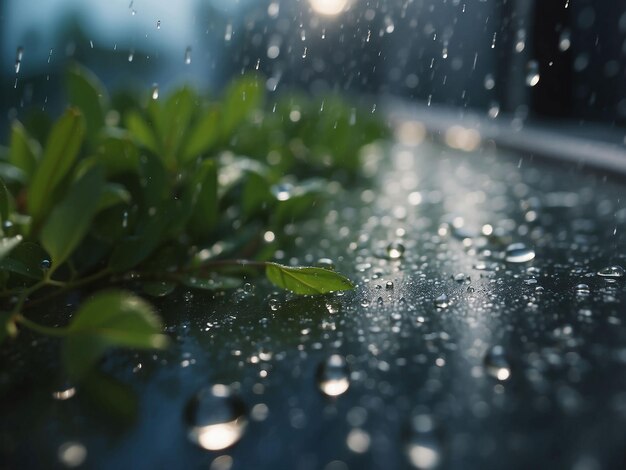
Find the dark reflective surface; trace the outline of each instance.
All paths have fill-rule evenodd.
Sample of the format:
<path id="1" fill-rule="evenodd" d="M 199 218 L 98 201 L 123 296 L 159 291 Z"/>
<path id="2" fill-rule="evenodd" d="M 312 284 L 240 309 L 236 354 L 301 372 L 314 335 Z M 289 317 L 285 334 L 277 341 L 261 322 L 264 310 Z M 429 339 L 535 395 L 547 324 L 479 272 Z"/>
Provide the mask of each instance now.
<path id="1" fill-rule="evenodd" d="M 122 423 L 96 410 L 79 388 L 67 399 L 54 398 L 52 392 L 72 387 L 57 377 L 57 343 L 26 335 L 0 353 L 0 460 L 9 468 L 68 466 L 68 441 L 72 465 L 82 459 L 84 468 L 201 468 L 267 469 L 364 468 L 563 468 L 584 469 L 618 468 L 623 464 L 626 427 L 626 341 L 623 278 L 599 276 L 597 272 L 611 265 L 626 265 L 624 187 L 597 174 L 568 166 L 550 165 L 519 154 L 509 154 L 488 144 L 467 152 L 423 141 L 419 124 L 398 127 L 401 142 L 369 148 L 364 168 L 375 176 L 372 188 L 352 189 L 339 199 L 340 205 L 323 213 L 323 222 L 303 224 L 297 248 L 283 262 L 313 263 L 320 258 L 331 258 L 337 268 L 359 283 L 355 293 L 305 299 L 273 291 L 262 281 L 252 281 L 255 288 L 221 294 L 179 292 L 157 304 L 175 344 L 167 353 L 114 353 L 102 368 L 132 387 L 138 397 L 138 415 L 133 423 Z M 184 407 L 200 388 L 224 383 L 245 402 L 249 421 L 239 441 L 231 448 L 218 452 L 204 450 L 189 441 Z M 320 391 L 318 370 L 335 353 L 346 358 L 350 387 L 333 397 Z M 471 149 L 473 136 L 448 135 L 451 145 Z M 515 243 L 522 243 L 536 255 L 509 259 Z M 379 168 L 376 162 L 382 158 L 391 161 Z"/>

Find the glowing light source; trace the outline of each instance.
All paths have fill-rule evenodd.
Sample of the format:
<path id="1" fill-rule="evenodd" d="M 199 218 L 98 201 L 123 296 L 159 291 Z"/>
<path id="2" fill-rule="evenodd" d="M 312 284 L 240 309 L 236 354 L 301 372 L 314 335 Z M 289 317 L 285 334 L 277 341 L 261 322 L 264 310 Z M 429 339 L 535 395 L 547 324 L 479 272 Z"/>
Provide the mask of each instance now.
<path id="1" fill-rule="evenodd" d="M 315 12 L 324 15 L 337 15 L 343 11 L 349 6 L 350 0 L 309 0 L 312 8 Z"/>

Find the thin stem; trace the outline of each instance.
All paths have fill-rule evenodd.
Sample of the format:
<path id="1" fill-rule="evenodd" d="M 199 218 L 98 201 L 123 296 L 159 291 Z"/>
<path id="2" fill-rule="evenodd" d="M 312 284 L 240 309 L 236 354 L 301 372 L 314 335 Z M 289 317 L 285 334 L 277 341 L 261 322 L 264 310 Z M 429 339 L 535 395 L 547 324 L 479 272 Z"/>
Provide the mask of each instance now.
<path id="1" fill-rule="evenodd" d="M 68 327 L 48 327 L 32 321 L 20 314 L 16 314 L 14 317 L 15 322 L 20 324 L 29 329 L 38 333 L 50 336 L 62 337 L 68 334 Z"/>

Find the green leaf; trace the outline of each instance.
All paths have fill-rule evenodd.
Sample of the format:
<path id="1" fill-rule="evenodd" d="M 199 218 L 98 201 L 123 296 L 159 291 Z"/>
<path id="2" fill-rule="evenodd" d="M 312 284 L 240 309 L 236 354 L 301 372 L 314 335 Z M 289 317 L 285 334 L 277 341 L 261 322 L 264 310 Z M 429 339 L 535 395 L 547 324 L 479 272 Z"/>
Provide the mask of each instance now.
<path id="1" fill-rule="evenodd" d="M 2 222 L 8 221 L 9 215 L 9 206 L 10 194 L 2 178 L 0 178 L 0 217 Z"/>
<path id="2" fill-rule="evenodd" d="M 53 203 L 52 198 L 53 191 L 67 174 L 75 162 L 82 143 L 85 130 L 84 120 L 79 110 L 71 107 L 56 123 L 51 132 L 46 145 L 43 157 L 36 169 L 29 188 L 28 201 L 29 213 L 37 220 L 41 219 Z"/>
<path id="3" fill-rule="evenodd" d="M 67 77 L 67 89 L 69 102 L 81 110 L 85 118 L 87 135 L 89 140 L 92 141 L 104 126 L 105 118 L 105 110 L 108 104 L 108 98 L 106 90 L 97 77 L 89 70 L 81 66 L 75 65 L 69 69 Z"/>
<path id="4" fill-rule="evenodd" d="M 263 81 L 255 76 L 245 76 L 233 82 L 227 90 L 223 102 L 221 121 L 221 137 L 228 141 L 238 126 L 243 123 L 253 110 L 258 109 L 262 104 L 264 97 L 264 92 Z"/>
<path id="5" fill-rule="evenodd" d="M 163 297 L 168 295 L 172 293 L 175 289 L 177 285 L 175 282 L 161 281 L 148 281 L 142 283 L 142 291 L 146 294 L 155 297 Z"/>
<path id="6" fill-rule="evenodd" d="M 130 133 L 124 130 L 113 128 L 107 128 L 103 133 L 98 150 L 99 157 L 109 176 L 128 172 L 135 173 L 138 171 L 139 163 L 139 149 L 131 137 Z"/>
<path id="7" fill-rule="evenodd" d="M 0 346 L 6 338 L 16 336 L 17 332 L 16 324 L 12 321 L 13 315 L 8 312 L 0 312 Z"/>
<path id="8" fill-rule="evenodd" d="M 23 239 L 21 235 L 17 235 L 17 236 L 9 238 L 4 238 L 0 239 L 0 260 L 4 259 L 10 252 L 20 244 Z"/>
<path id="9" fill-rule="evenodd" d="M 65 197 L 53 210 L 42 229 L 41 236 L 41 241 L 44 247 L 51 255 L 53 266 L 59 266 L 68 258 L 81 241 L 89 228 L 92 219 L 98 207 L 100 196 L 104 182 L 103 171 L 100 166 L 92 165 L 70 187 Z"/>
<path id="10" fill-rule="evenodd" d="M 37 244 L 30 242 L 23 242 L 15 247 L 8 255 L 0 261 L 0 270 L 15 273 L 21 275 L 30 279 L 39 280 L 43 279 L 43 271 L 40 266 L 43 260 L 48 258 L 48 254 Z"/>
<path id="11" fill-rule="evenodd" d="M 217 107 L 210 107 L 192 128 L 181 153 L 180 157 L 181 163 L 189 162 L 210 150 L 216 142 L 219 134 L 219 119 L 220 115 Z"/>
<path id="12" fill-rule="evenodd" d="M 107 350 L 113 347 L 122 347 L 146 349 L 167 347 L 168 338 L 161 334 L 161 325 L 158 317 L 150 305 L 138 297 L 123 291 L 110 291 L 99 293 L 85 303 L 77 312 L 68 328 L 64 348 L 64 360 L 70 376 L 80 379 L 88 373 Z"/>
<path id="13" fill-rule="evenodd" d="M 29 137 L 25 129 L 19 122 L 15 121 L 12 126 L 9 156 L 9 162 L 20 170 L 29 178 L 33 175 L 37 166 L 37 162 L 41 151 L 39 144 Z"/>
<path id="14" fill-rule="evenodd" d="M 147 208 L 160 206 L 164 198 L 165 192 L 168 188 L 167 174 L 162 162 L 158 157 L 152 154 L 147 154 L 140 157 L 140 168 L 139 166 L 141 180 L 140 181 L 145 203 Z"/>
<path id="15" fill-rule="evenodd" d="M 168 98 L 163 111 L 165 115 L 166 128 L 163 133 L 164 157 L 166 161 L 171 162 L 177 157 L 179 149 L 187 133 L 189 124 L 196 104 L 196 97 L 189 87 L 183 87 Z"/>
<path id="16" fill-rule="evenodd" d="M 138 111 L 130 111 L 126 117 L 126 125 L 132 136 L 137 142 L 146 148 L 157 154 L 159 153 L 159 147 L 157 139 L 151 127 L 141 115 Z"/>
<path id="17" fill-rule="evenodd" d="M 218 176 L 217 165 L 214 160 L 204 160 L 201 165 L 194 180 L 194 185 L 200 188 L 188 226 L 189 232 L 195 237 L 200 238 L 210 234 L 217 224 L 219 216 L 218 203 Z"/>
<path id="18" fill-rule="evenodd" d="M 94 408 L 102 412 L 104 418 L 112 418 L 116 425 L 120 421 L 130 422 L 136 417 L 138 406 L 138 398 L 130 386 L 108 375 L 95 370 L 90 370 L 82 379 L 80 385 L 81 391 L 85 391 L 85 395 L 92 403 Z"/>
<path id="19" fill-rule="evenodd" d="M 346 277 L 333 271 L 322 268 L 310 267 L 288 267 L 280 265 L 276 263 L 267 263 L 266 272 L 266 277 L 275 285 L 281 288 L 289 290 L 297 294 L 308 295 L 323 294 L 338 291 L 351 290 L 356 286 Z"/>
<path id="20" fill-rule="evenodd" d="M 108 208 L 115 206 L 115 205 L 124 203 L 129 204 L 132 198 L 130 192 L 125 187 L 120 184 L 114 183 L 106 183 L 103 188 L 96 211 L 99 212 Z"/>

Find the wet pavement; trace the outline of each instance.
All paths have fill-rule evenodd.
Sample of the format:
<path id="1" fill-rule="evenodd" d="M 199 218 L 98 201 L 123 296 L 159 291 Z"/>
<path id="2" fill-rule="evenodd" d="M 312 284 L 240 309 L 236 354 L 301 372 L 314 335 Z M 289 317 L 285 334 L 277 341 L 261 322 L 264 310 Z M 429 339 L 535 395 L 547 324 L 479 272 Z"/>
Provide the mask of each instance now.
<path id="1" fill-rule="evenodd" d="M 626 266 L 624 184 L 571 165 L 549 163 L 498 148 L 461 128 L 446 137 L 447 147 L 431 141 L 418 123 L 406 123 L 398 127 L 398 141 L 368 146 L 363 156 L 371 184 L 341 192 L 320 219 L 297 227 L 296 247 L 279 261 L 307 265 L 325 257 L 358 284 L 355 292 L 305 299 L 275 290 L 257 278 L 244 288 L 219 294 L 181 290 L 157 304 L 175 344 L 168 352 L 113 353 L 102 368 L 132 387 L 139 398 L 137 420 L 127 425 L 102 417 L 76 388 L 54 382 L 57 344 L 25 334 L 20 343 L 2 351 L 0 361 L 0 459 L 7 468 L 73 467 L 98 468 L 325 469 L 329 470 L 389 468 L 518 469 L 562 468 L 588 470 L 622 467 L 626 462 L 626 345 L 624 272 L 618 266 Z"/>

